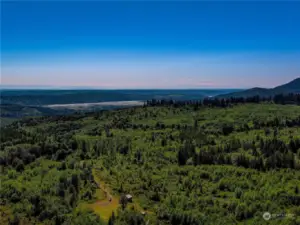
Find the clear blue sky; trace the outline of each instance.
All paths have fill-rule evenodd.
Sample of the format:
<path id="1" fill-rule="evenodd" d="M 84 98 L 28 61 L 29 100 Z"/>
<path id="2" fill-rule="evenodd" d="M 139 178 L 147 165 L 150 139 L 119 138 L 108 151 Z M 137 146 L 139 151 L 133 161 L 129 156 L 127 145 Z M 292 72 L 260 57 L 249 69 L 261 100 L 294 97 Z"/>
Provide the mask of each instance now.
<path id="1" fill-rule="evenodd" d="M 96 86 L 102 88 L 172 88 L 231 87 L 274 86 L 300 76 L 300 2 L 204 2 L 198 1 L 184 2 L 174 1 L 158 2 L 143 2 L 139 1 L 127 2 L 78 1 L 26 2 L 8 2 L 2 2 L 1 46 L 2 60 L 1 72 L 3 85 L 68 86 Z"/>

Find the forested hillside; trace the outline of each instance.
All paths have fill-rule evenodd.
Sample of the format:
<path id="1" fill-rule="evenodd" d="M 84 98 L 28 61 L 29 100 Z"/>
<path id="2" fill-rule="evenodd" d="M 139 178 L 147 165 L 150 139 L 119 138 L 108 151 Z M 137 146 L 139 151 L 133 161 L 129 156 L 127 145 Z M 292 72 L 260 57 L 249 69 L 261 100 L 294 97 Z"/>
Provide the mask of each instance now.
<path id="1" fill-rule="evenodd" d="M 300 105 L 284 105 L 257 101 L 254 97 L 253 103 L 244 103 L 236 101 L 200 104 L 196 102 L 177 104 L 151 101 L 143 107 L 136 107 L 125 109 L 77 115 L 42 117 L 23 120 L 1 129 L 0 161 L 1 165 L 0 210 L 0 224 L 72 224 L 81 225 L 92 224 L 139 225 L 146 224 L 150 225 L 251 224 L 300 224 Z M 262 216 L 265 211 L 274 214 L 284 214 L 286 217 L 274 216 L 267 222 Z"/>
<path id="2" fill-rule="evenodd" d="M 217 97 L 221 98 L 238 97 L 250 97 L 256 95 L 258 95 L 262 97 L 273 97 L 273 96 L 282 94 L 287 95 L 288 93 L 292 93 L 297 94 L 295 93 L 300 93 L 300 78 L 297 78 L 285 84 L 272 88 L 261 88 L 257 87 L 246 90 L 234 92 L 232 93 L 222 94 Z"/>

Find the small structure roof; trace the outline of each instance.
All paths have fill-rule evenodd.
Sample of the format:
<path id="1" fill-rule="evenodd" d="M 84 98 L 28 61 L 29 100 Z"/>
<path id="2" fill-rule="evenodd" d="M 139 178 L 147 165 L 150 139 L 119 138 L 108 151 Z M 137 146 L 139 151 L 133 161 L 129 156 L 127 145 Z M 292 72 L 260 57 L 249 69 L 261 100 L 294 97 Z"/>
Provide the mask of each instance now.
<path id="1" fill-rule="evenodd" d="M 132 195 L 128 194 L 127 193 L 126 198 L 131 199 L 132 197 Z"/>

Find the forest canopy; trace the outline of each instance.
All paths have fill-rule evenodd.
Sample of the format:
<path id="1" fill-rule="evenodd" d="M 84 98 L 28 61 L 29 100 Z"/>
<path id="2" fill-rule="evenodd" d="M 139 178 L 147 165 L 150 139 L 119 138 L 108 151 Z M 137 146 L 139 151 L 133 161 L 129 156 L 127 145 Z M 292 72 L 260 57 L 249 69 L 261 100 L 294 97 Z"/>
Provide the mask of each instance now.
<path id="1" fill-rule="evenodd" d="M 296 105 L 279 105 L 266 100 L 254 98 L 246 101 L 214 102 L 178 102 L 150 101 L 142 107 L 71 115 L 37 117 L 21 120 L 1 129 L 0 159 L 1 169 L 0 206 L 1 224 L 149 224 L 170 225 L 227 224 L 266 224 L 262 216 L 264 212 L 290 216 L 271 218 L 268 224 L 299 224 L 300 207 L 300 108 Z"/>

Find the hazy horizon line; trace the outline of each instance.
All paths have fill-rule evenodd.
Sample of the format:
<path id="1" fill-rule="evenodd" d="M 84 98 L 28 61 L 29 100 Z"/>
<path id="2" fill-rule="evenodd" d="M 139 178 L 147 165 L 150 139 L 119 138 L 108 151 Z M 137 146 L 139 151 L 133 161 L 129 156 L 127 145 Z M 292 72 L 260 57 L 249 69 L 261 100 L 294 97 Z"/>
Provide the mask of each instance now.
<path id="1" fill-rule="evenodd" d="M 240 90 L 249 89 L 247 88 L 241 88 L 235 87 L 237 88 L 223 87 L 209 87 L 189 88 L 153 88 L 149 87 L 145 88 L 119 88 L 91 87 L 81 87 L 75 86 L 67 87 L 47 86 L 43 87 L 37 86 L 39 87 L 33 86 L 9 86 L 5 85 L 5 87 L 4 87 L 0 85 L 0 90 L 113 90 L 162 90 Z M 248 88 L 252 88 L 254 87 L 250 87 Z"/>

